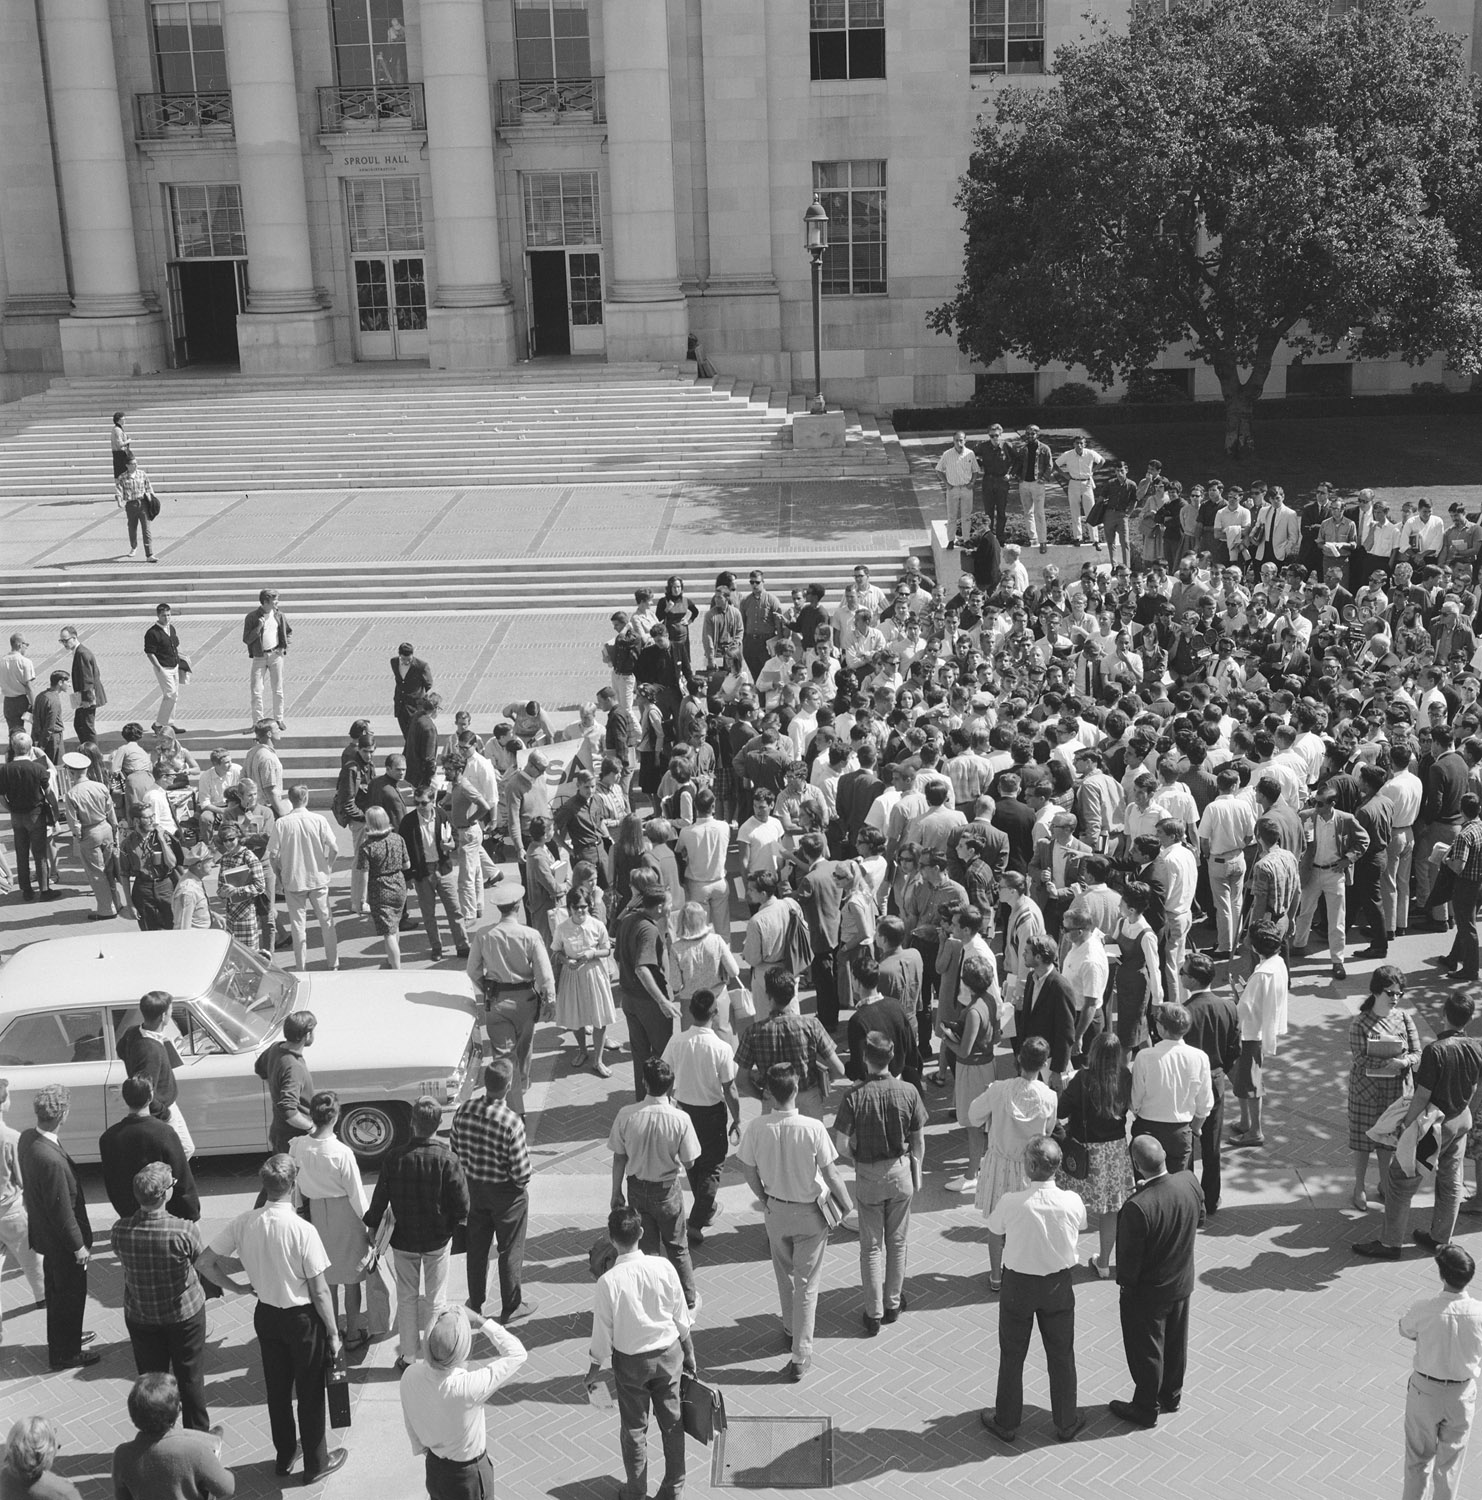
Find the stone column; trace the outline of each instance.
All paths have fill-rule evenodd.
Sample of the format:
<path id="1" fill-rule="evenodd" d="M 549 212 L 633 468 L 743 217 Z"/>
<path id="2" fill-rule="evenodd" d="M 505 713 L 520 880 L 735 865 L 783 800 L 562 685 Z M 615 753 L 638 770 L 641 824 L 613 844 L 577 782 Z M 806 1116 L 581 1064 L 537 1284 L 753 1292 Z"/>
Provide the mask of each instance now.
<path id="1" fill-rule="evenodd" d="M 608 182 L 612 233 L 604 301 L 606 353 L 609 361 L 636 360 L 682 361 L 687 351 L 688 312 L 678 276 L 670 101 L 669 54 L 665 0 L 628 0 L 606 13 L 612 18 L 604 33 L 608 145 Z"/>
<path id="2" fill-rule="evenodd" d="M 313 277 L 288 0 L 224 0 L 223 21 L 248 259 L 249 306 L 236 320 L 243 373 L 292 373 L 323 368 L 334 364 L 332 320 Z"/>
<path id="3" fill-rule="evenodd" d="M 430 365 L 434 368 L 485 369 L 510 366 L 515 358 L 514 307 L 501 270 L 493 135 L 483 0 L 424 0 L 421 16 L 428 169 L 431 182 L 437 280 L 428 319 Z"/>
<path id="4" fill-rule="evenodd" d="M 711 269 L 693 315 L 707 355 L 726 372 L 776 382 L 788 379 L 788 361 L 782 352 L 780 295 L 772 264 L 772 215 L 767 48 L 769 33 L 775 35 L 774 7 L 766 6 L 765 25 L 751 7 L 736 7 L 732 0 L 701 0 L 706 123 L 707 207 Z M 799 208 L 797 240 L 801 241 L 801 217 L 806 202 Z"/>
<path id="5" fill-rule="evenodd" d="M 73 313 L 59 327 L 64 372 L 70 375 L 130 375 L 161 369 L 165 361 L 164 324 L 159 312 L 149 309 L 142 292 L 134 234 L 117 79 L 107 0 L 45 0 L 41 12 L 50 78 L 56 153 L 71 261 Z M 5 129 L 6 151 L 43 149 L 45 113 L 37 112 L 19 133 Z M 21 7 L 7 6 L 7 34 L 18 24 Z M 11 58 L 6 79 L 24 60 Z M 6 210 L 18 207 L 7 198 Z"/>

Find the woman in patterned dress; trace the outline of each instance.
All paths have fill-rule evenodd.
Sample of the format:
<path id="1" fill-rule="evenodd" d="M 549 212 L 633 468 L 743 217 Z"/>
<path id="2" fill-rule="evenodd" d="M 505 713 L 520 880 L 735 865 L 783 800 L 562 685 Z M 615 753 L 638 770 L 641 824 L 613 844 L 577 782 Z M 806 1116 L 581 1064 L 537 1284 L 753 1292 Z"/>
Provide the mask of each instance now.
<path id="1" fill-rule="evenodd" d="M 1101 1279 L 1109 1278 L 1120 1206 L 1136 1190 L 1127 1143 L 1127 1122 L 1130 1100 L 1130 1075 L 1123 1046 L 1113 1032 L 1101 1032 L 1091 1046 L 1085 1068 L 1076 1073 L 1060 1098 L 1057 1115 L 1068 1136 L 1086 1146 L 1090 1170 L 1083 1180 L 1058 1172 L 1057 1185 L 1081 1196 L 1089 1213 L 1099 1215 L 1100 1254 L 1090 1262 Z"/>
<path id="2" fill-rule="evenodd" d="M 391 830 L 389 816 L 383 808 L 371 807 L 366 814 L 366 835 L 357 859 L 357 868 L 368 872 L 367 900 L 374 929 L 383 939 L 386 955 L 382 968 L 400 969 L 399 923 L 406 901 L 406 873 L 409 868 L 409 859 L 405 845 L 399 834 Z"/>
<path id="3" fill-rule="evenodd" d="M 1367 1211 L 1366 1178 L 1370 1153 L 1376 1148 L 1366 1133 L 1392 1103 L 1412 1091 L 1411 1074 L 1420 1061 L 1421 1041 L 1413 1015 L 1397 1008 L 1406 990 L 1403 972 L 1396 965 L 1385 964 L 1378 967 L 1370 978 L 1370 991 L 1349 1027 L 1349 1044 L 1353 1059 L 1349 1077 L 1347 1108 L 1350 1147 L 1354 1161 L 1353 1208 Z M 1385 1177 L 1386 1153 L 1380 1152 L 1379 1174 L 1381 1196 Z"/>
<path id="4" fill-rule="evenodd" d="M 259 899 L 265 892 L 265 878 L 262 864 L 244 844 L 240 825 L 233 820 L 222 823 L 219 837 L 222 851 L 218 874 L 217 895 L 230 934 L 250 950 L 261 952 L 265 950 L 259 913 Z"/>
<path id="5" fill-rule="evenodd" d="M 557 921 L 550 949 L 559 967 L 555 1022 L 560 1029 L 573 1031 L 578 1049 L 571 1059 L 572 1067 L 584 1067 L 588 1060 L 587 1029 L 591 1027 L 593 1071 L 602 1079 L 612 1076 L 604 1060 L 605 1033 L 617 1018 L 606 961 L 613 948 L 604 924 L 592 913 L 587 887 L 575 887 L 565 897 L 566 915 Z"/>

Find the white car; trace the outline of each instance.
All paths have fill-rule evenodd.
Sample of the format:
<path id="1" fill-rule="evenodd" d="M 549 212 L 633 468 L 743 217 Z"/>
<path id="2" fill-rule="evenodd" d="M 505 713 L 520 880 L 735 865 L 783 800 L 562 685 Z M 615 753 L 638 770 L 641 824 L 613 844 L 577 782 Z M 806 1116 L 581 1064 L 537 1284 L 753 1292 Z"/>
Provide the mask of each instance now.
<path id="1" fill-rule="evenodd" d="M 201 1154 L 266 1151 L 269 1110 L 265 1083 L 254 1073 L 255 1058 L 281 1034 L 282 1019 L 291 1011 L 311 1010 L 319 1022 L 306 1058 L 317 1088 L 337 1091 L 342 1104 L 337 1133 L 370 1165 L 411 1139 L 411 1106 L 420 1095 L 432 1095 L 449 1112 L 478 1082 L 480 1052 L 473 985 L 463 973 L 440 971 L 285 972 L 271 967 L 224 931 L 109 932 L 37 942 L 21 949 L 0 967 L 0 1076 L 9 1079 L 12 1127 L 34 1124 L 30 1098 L 42 1086 L 61 1083 L 71 1091 L 71 1106 L 62 1141 L 76 1160 L 97 1161 L 99 1134 L 127 1112 L 120 1097 L 125 1070 L 117 1055 L 117 1037 L 139 1020 L 138 998 L 155 988 L 173 995 L 180 1107 Z"/>

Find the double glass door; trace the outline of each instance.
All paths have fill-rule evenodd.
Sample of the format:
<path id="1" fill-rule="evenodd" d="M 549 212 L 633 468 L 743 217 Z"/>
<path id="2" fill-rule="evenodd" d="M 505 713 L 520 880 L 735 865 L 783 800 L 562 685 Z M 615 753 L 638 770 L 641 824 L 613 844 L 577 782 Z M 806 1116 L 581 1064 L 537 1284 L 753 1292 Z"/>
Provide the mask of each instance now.
<path id="1" fill-rule="evenodd" d="M 358 356 L 362 359 L 424 359 L 428 353 L 425 263 L 421 255 L 355 255 L 354 260 Z"/>

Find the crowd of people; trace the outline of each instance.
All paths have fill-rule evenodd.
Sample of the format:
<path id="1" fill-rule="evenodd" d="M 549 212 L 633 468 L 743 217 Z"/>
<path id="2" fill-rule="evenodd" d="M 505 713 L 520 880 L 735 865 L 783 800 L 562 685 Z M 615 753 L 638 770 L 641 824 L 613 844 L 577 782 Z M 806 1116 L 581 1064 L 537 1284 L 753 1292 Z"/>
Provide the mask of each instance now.
<path id="1" fill-rule="evenodd" d="M 1022 443 L 954 444 L 942 466 L 960 578 L 940 589 L 915 556 L 883 584 L 859 566 L 837 603 L 820 584 L 780 595 L 759 572 L 718 574 L 703 611 L 677 577 L 612 616 L 601 689 L 561 731 L 538 702 L 511 704 L 486 741 L 463 712 L 445 732 L 431 667 L 405 642 L 391 662 L 402 750 L 382 756 L 368 719 L 352 725 L 330 811 L 353 841 L 348 912 L 333 911 L 334 829 L 282 775 L 280 682 L 257 652 L 287 652 L 290 630 L 270 590 L 247 621 L 257 740 L 240 767 L 223 751 L 198 769 L 162 705 L 151 759 L 136 723 L 110 766 L 92 738 L 71 753 L 18 712 L 0 791 L 10 799 L 23 889 L 49 886 L 26 796 L 60 767 L 70 784 L 52 794 L 92 878 L 100 916 L 131 909 L 143 927 L 225 922 L 247 946 L 307 962 L 307 913 L 316 912 L 332 967 L 338 921 L 368 915 L 397 967 L 415 890 L 430 960 L 451 943 L 484 1001 L 488 1091 L 459 1108 L 448 1149 L 423 1128 L 363 1205 L 352 1158 L 330 1164 L 335 1099 L 314 1092 L 303 1056 L 314 1018 L 291 1015 L 266 1076 L 278 1111 L 262 1206 L 212 1241 L 193 1264 L 230 1290 L 236 1258 L 259 1296 L 258 1326 L 280 1465 L 301 1440 L 309 1475 L 333 1463 L 302 1398 L 363 1327 L 348 1291 L 343 1336 L 329 1287 L 364 1280 L 368 1241 L 391 1209 L 404 1404 L 433 1496 L 472 1494 L 484 1436 L 465 1417 L 524 1357 L 507 1327 L 531 1312 L 520 1281 L 531 1178 L 523 1122 L 540 1024 L 573 1035 L 565 1065 L 606 1075 L 621 1010 L 635 1093 L 611 1122 L 612 1209 L 594 1319 L 589 1386 L 612 1361 L 630 1495 L 645 1495 L 649 1411 L 665 1435 L 664 1496 L 683 1483 L 680 1413 L 723 1168 L 732 1149 L 765 1215 L 791 1381 L 813 1368 L 816 1300 L 831 1228 L 859 1234 L 862 1331 L 873 1338 L 907 1311 L 910 1204 L 922 1183 L 928 1123 L 950 1123 L 938 1162 L 988 1222 L 990 1292 L 999 1298 L 999 1385 L 983 1426 L 1012 1442 L 1022 1419 L 1022 1367 L 1036 1317 L 1050 1358 L 1056 1435 L 1078 1433 L 1072 1276 L 1080 1231 L 1096 1218 L 1095 1276 L 1118 1280 L 1132 1397 L 1111 1413 L 1145 1428 L 1180 1409 L 1197 1226 L 1220 1209 L 1222 1153 L 1266 1144 L 1268 1074 L 1288 1025 L 1290 977 L 1320 940 L 1332 978 L 1347 978 L 1350 911 L 1378 967 L 1353 1028 L 1349 1108 L 1355 1209 L 1368 1210 L 1368 1161 L 1377 1153 L 1385 1229 L 1359 1253 L 1394 1260 L 1410 1237 L 1437 1253 L 1445 1305 L 1418 1316 L 1417 1377 L 1443 1384 L 1482 1366 L 1482 1305 L 1466 1296 L 1472 1261 L 1452 1239 L 1464 1201 L 1463 1172 L 1482 1057 L 1464 990 L 1447 998 L 1447 1030 L 1422 1047 L 1388 944 L 1409 932 L 1435 932 L 1448 981 L 1477 981 L 1482 866 L 1482 715 L 1475 666 L 1482 528 L 1457 513 L 1447 529 L 1423 500 L 1394 520 L 1369 490 L 1345 501 L 1325 486 L 1299 512 L 1275 486 L 1181 486 L 1072 445 L 1073 536 L 1093 550 L 1076 574 L 1027 566 L 1006 525 L 1017 492 L 1042 552 L 1049 449 L 1032 428 Z M 472 1373 L 467 1322 L 443 1305 L 449 1242 L 466 1225 L 470 1307 L 481 1319 L 491 1258 L 500 1284 L 495 1361 Z M 279 1308 L 263 1297 L 281 1268 L 253 1269 L 247 1243 L 275 1213 L 291 1220 L 295 1193 L 313 1210 L 294 1232 L 297 1298 Z M 1406 1433 L 1416 1473 L 1460 1471 L 1454 1416 L 1418 1417 Z M 1407 1233 L 1419 1139 L 1436 1150 L 1438 1194 L 1429 1230 Z M 740 1098 L 763 1105 L 743 1131 Z"/>

